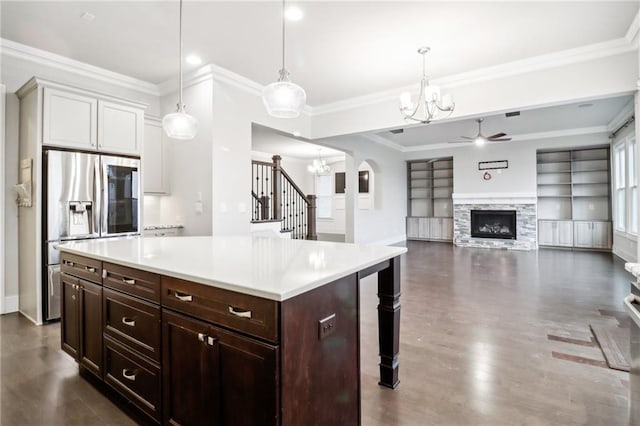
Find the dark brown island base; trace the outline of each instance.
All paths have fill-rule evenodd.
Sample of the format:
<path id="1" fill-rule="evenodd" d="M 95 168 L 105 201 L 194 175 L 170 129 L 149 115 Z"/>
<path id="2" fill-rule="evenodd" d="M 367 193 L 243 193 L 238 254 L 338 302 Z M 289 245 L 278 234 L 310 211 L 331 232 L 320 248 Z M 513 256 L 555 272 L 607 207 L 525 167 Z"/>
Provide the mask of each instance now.
<path id="1" fill-rule="evenodd" d="M 398 386 L 400 303 L 400 255 L 392 257 L 289 298 L 279 301 L 144 270 L 108 258 L 61 246 L 62 297 L 62 349 L 78 361 L 83 376 L 107 385 L 98 384 L 99 389 L 120 394 L 116 401 L 136 407 L 147 421 L 175 425 L 360 425 L 360 369 L 359 280 L 378 271 L 380 371 L 380 385 L 392 388 Z"/>

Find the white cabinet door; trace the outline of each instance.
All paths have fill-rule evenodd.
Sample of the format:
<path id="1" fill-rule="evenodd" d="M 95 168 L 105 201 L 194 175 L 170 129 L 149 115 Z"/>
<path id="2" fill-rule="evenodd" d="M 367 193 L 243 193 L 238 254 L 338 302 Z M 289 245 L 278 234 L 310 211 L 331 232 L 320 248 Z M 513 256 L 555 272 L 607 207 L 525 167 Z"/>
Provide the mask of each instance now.
<path id="1" fill-rule="evenodd" d="M 419 218 L 419 238 L 423 239 L 427 239 L 430 238 L 430 218 Z"/>
<path id="2" fill-rule="evenodd" d="M 592 221 L 574 221 L 574 244 L 576 247 L 589 248 L 593 247 Z"/>
<path id="3" fill-rule="evenodd" d="M 411 217 L 407 217 L 407 238 L 419 238 L 419 218 Z"/>
<path id="4" fill-rule="evenodd" d="M 538 224 L 538 245 L 550 246 L 554 245 L 554 231 L 558 223 L 555 221 L 540 220 Z"/>
<path id="5" fill-rule="evenodd" d="M 557 232 L 554 236 L 554 245 L 566 247 L 572 247 L 574 243 L 574 227 L 572 221 L 557 221 Z"/>
<path id="6" fill-rule="evenodd" d="M 440 218 L 431 218 L 430 221 L 430 238 L 439 240 L 443 238 L 443 232 L 442 219 Z"/>
<path id="7" fill-rule="evenodd" d="M 452 241 L 453 239 L 453 219 L 451 218 L 443 218 L 441 219 L 442 223 L 442 238 L 443 240 Z"/>
<path id="8" fill-rule="evenodd" d="M 591 222 L 592 236 L 592 248 L 598 248 L 607 249 L 611 248 L 611 223 L 609 222 L 593 221 L 595 222 Z"/>
<path id="9" fill-rule="evenodd" d="M 51 88 L 43 88 L 43 145 L 47 145 L 92 150 L 96 149 L 97 135 L 97 99 L 79 94 Z"/>
<path id="10" fill-rule="evenodd" d="M 144 138 L 143 153 L 141 158 L 144 177 L 143 183 L 144 193 L 166 194 L 167 192 L 165 173 L 164 133 L 160 122 L 156 121 L 146 120 L 144 127 Z"/>
<path id="11" fill-rule="evenodd" d="M 143 130 L 144 122 L 144 110 L 115 102 L 99 100 L 98 105 L 98 146 L 100 151 L 125 154 L 139 155 L 142 147 Z"/>

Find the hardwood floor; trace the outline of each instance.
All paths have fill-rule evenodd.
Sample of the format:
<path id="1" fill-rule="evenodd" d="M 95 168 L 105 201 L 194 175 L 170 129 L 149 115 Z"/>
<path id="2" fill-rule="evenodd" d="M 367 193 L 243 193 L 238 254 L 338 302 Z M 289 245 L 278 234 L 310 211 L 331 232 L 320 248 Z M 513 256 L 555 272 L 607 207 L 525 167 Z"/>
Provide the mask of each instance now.
<path id="1" fill-rule="evenodd" d="M 392 390 L 378 386 L 376 283 L 374 276 L 363 281 L 361 286 L 362 380 L 362 416 L 364 425 L 544 425 L 555 424 L 628 425 L 628 374 L 602 367 L 603 357 L 597 345 L 592 345 L 589 324 L 616 323 L 616 313 L 623 311 L 622 300 L 627 293 L 630 276 L 624 270 L 622 262 L 609 254 L 552 250 L 525 252 L 461 248 L 442 243 L 408 242 L 409 251 L 402 261 L 402 310 L 399 388 Z M 0 317 L 0 425 L 53 425 L 98 424 L 127 425 L 136 423 L 78 374 L 77 366 L 60 348 L 59 324 L 36 327 L 17 313 Z"/>

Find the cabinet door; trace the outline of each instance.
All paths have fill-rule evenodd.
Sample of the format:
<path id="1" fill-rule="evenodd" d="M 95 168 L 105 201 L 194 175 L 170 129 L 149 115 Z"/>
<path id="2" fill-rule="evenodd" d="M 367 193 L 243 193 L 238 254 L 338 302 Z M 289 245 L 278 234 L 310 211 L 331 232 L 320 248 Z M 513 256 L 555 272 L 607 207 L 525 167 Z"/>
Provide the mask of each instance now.
<path id="1" fill-rule="evenodd" d="M 451 218 L 443 218 L 441 219 L 442 223 L 442 239 L 450 241 L 454 240 L 453 239 L 453 232 L 454 234 L 453 225 L 453 219 Z"/>
<path id="2" fill-rule="evenodd" d="M 218 379 L 214 377 L 217 353 L 206 343 L 206 337 L 210 326 L 206 323 L 164 310 L 162 311 L 163 341 L 162 365 L 163 371 L 163 410 L 164 424 L 183 425 L 214 424 L 219 425 L 219 406 L 211 403 L 211 395 L 215 393 Z"/>
<path id="3" fill-rule="evenodd" d="M 440 218 L 431 218 L 430 221 L 430 238 L 433 239 L 437 239 L 439 240 L 443 238 L 443 228 L 442 219 Z"/>
<path id="4" fill-rule="evenodd" d="M 574 221 L 574 244 L 576 247 L 589 248 L 593 248 L 593 243 L 592 222 L 588 221 Z"/>
<path id="5" fill-rule="evenodd" d="M 102 301 L 102 286 L 91 283 L 83 280 L 79 280 L 79 293 L 80 297 L 79 310 L 80 332 L 80 339 L 79 362 L 91 372 L 102 379 L 103 364 Z"/>
<path id="6" fill-rule="evenodd" d="M 407 220 L 407 238 L 418 238 L 419 236 L 419 218 L 408 217 Z"/>
<path id="7" fill-rule="evenodd" d="M 430 238 L 431 233 L 430 232 L 430 218 L 419 218 L 418 229 L 418 237 L 422 239 L 426 239 Z"/>
<path id="8" fill-rule="evenodd" d="M 48 145 L 91 150 L 96 148 L 97 134 L 97 99 L 92 97 L 50 88 L 44 88 L 43 97 L 43 144 Z"/>
<path id="9" fill-rule="evenodd" d="M 142 147 L 142 143 L 144 122 L 144 111 L 140 109 L 125 105 L 113 102 L 100 100 L 98 103 L 98 146 L 100 151 L 106 152 L 139 155 Z"/>
<path id="10" fill-rule="evenodd" d="M 558 225 L 556 221 L 544 221 L 540 220 L 538 224 L 538 244 L 548 246 L 554 245 L 554 225 Z"/>
<path id="11" fill-rule="evenodd" d="M 165 185 L 164 168 L 164 163 L 165 159 L 164 154 L 164 146 L 163 131 L 160 123 L 147 121 L 144 126 L 144 145 L 142 159 L 142 167 L 144 175 L 143 182 L 143 191 L 146 193 L 156 193 L 163 194 L 167 192 Z"/>
<path id="12" fill-rule="evenodd" d="M 607 249 L 611 248 L 611 222 L 605 222 L 595 221 L 591 223 L 593 240 L 592 245 L 593 248 L 598 248 Z"/>
<path id="13" fill-rule="evenodd" d="M 61 348 L 77 361 L 78 357 L 80 343 L 79 304 L 78 279 L 63 273 L 61 275 L 62 296 L 61 299 Z"/>
<path id="14" fill-rule="evenodd" d="M 574 236 L 573 238 L 574 228 L 572 221 L 557 221 L 557 232 L 555 236 L 556 238 L 554 241 L 556 245 L 566 247 L 572 247 L 574 243 Z"/>

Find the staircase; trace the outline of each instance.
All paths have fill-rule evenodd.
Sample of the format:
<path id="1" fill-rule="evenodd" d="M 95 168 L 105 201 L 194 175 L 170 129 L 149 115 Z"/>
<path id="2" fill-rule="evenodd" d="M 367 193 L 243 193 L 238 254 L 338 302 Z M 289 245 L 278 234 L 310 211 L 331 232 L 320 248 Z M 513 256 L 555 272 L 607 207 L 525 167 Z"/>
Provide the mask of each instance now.
<path id="1" fill-rule="evenodd" d="M 280 233 L 290 233 L 291 238 L 300 239 L 317 240 L 316 227 L 316 195 L 305 195 L 281 166 L 281 156 L 275 155 L 272 163 L 252 160 L 252 223 L 280 222 Z"/>

